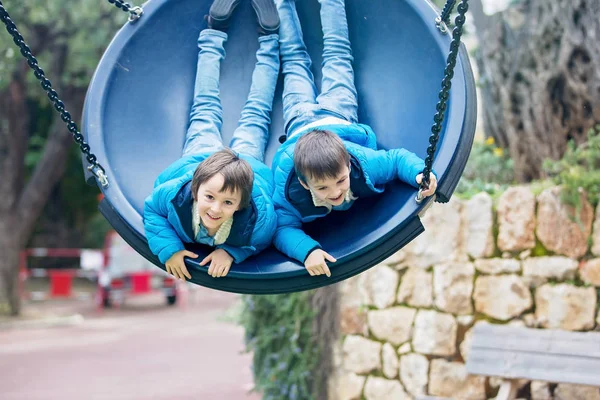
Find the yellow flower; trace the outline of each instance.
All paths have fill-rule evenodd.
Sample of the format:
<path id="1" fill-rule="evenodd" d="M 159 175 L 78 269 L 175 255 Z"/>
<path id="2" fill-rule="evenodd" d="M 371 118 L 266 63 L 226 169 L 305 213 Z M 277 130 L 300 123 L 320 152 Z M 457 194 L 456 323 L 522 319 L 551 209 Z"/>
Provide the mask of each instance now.
<path id="1" fill-rule="evenodd" d="M 486 145 L 493 145 L 495 142 L 494 138 L 490 136 L 490 137 L 487 138 L 485 142 Z"/>
<path id="2" fill-rule="evenodd" d="M 504 152 L 502 148 L 494 148 L 493 151 L 495 156 L 498 157 L 502 157 L 504 154 Z"/>

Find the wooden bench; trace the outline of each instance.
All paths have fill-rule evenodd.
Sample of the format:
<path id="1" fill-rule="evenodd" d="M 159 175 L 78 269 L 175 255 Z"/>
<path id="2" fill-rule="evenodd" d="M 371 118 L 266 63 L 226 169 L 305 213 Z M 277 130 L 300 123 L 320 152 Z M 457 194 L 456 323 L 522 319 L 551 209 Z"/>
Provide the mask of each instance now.
<path id="1" fill-rule="evenodd" d="M 480 324 L 474 327 L 471 347 L 466 365 L 469 374 L 503 378 L 507 380 L 501 385 L 496 400 L 508 400 L 516 397 L 518 379 L 536 380 L 557 383 L 567 383 L 600 387 L 600 332 L 573 332 L 558 330 L 521 328 L 504 325 Z"/>
<path id="2" fill-rule="evenodd" d="M 515 327 L 504 325 L 480 324 L 474 327 L 471 347 L 466 364 L 467 372 L 472 375 L 480 375 L 505 379 L 497 395 L 495 400 L 510 400 L 516 398 L 519 379 L 536 380 L 557 383 L 568 383 L 600 387 L 600 332 L 573 332 L 558 330 L 534 329 Z M 442 400 L 443 398 L 428 396 L 419 396 L 416 400 Z"/>

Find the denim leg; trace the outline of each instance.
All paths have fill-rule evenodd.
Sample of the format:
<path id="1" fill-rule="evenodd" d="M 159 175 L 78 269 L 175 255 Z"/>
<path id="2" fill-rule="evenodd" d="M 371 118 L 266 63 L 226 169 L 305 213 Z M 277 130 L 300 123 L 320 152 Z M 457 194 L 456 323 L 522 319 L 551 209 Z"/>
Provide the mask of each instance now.
<path id="1" fill-rule="evenodd" d="M 257 61 L 253 72 L 251 86 L 247 101 L 241 113 L 241 117 L 237 128 L 234 133 L 230 143 L 231 149 L 239 153 L 249 155 L 264 163 L 264 155 L 269 137 L 270 118 L 280 65 L 279 60 L 279 38 L 277 34 L 259 37 L 259 48 L 257 52 Z"/>
<path id="2" fill-rule="evenodd" d="M 352 65 L 353 60 L 345 8 L 345 0 L 318 0 L 321 4 L 321 18 L 324 40 L 321 93 L 316 101 L 324 108 L 342 115 L 352 123 L 357 122 L 357 93 L 354 82 L 354 73 Z"/>
<path id="3" fill-rule="evenodd" d="M 280 54 L 284 79 L 284 85 L 282 98 L 285 128 L 289 128 L 290 121 L 301 113 L 302 106 L 316 104 L 317 89 L 314 83 L 314 77 L 311 71 L 311 60 L 303 40 L 303 35 L 294 0 L 275 0 L 280 18 L 279 34 L 280 38 Z"/>
<path id="4" fill-rule="evenodd" d="M 183 150 L 183 157 L 201 152 L 213 152 L 223 149 L 223 145 L 220 131 L 222 124 L 222 108 L 219 96 L 220 65 L 225 56 L 224 44 L 227 39 L 227 33 L 205 28 L 200 34 L 198 41 L 199 51 L 193 103 L 190 113 L 190 121 Z"/>

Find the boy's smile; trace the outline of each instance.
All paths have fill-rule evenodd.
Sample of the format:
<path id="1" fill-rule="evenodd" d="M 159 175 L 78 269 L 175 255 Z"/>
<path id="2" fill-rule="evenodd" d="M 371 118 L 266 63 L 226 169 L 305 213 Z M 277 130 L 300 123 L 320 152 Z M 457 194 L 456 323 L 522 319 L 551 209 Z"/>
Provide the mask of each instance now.
<path id="1" fill-rule="evenodd" d="M 339 206 L 345 201 L 347 192 L 350 188 L 350 177 L 349 179 L 350 170 L 349 166 L 344 166 L 336 176 L 318 180 L 307 178 L 306 183 L 300 180 L 300 182 L 304 188 L 311 191 L 316 198 L 333 206 Z"/>
<path id="2" fill-rule="evenodd" d="M 207 230 L 209 235 L 214 236 L 224 222 L 231 218 L 238 209 L 241 202 L 241 194 L 237 192 L 226 191 L 222 191 L 224 183 L 224 178 L 222 174 L 218 173 L 200 185 L 197 194 L 197 206 L 202 224 Z"/>

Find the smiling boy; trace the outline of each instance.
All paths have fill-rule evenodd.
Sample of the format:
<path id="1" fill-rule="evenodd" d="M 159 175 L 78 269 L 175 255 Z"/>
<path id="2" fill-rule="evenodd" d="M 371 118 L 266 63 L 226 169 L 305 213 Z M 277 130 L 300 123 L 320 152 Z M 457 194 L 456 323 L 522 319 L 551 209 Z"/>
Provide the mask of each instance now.
<path id="1" fill-rule="evenodd" d="M 198 243 L 213 247 L 212 252 L 201 261 L 200 266 L 208 265 L 208 273 L 215 278 L 226 276 L 232 264 L 241 262 L 269 246 L 276 227 L 276 216 L 272 202 L 273 180 L 271 171 L 264 163 L 264 155 L 269 136 L 270 115 L 279 71 L 279 45 L 277 32 L 279 19 L 272 0 L 251 0 L 258 19 L 259 46 L 250 91 L 228 149 L 224 147 L 220 131 L 223 120 L 219 86 L 221 62 L 225 56 L 226 31 L 234 9 L 239 4 L 239 0 L 215 0 L 209 11 L 208 28 L 202 31 L 198 39 L 199 50 L 193 102 L 190 113 L 190 121 L 181 158 L 166 168 L 155 181 L 153 190 L 144 203 L 144 227 L 150 249 L 165 266 L 168 272 L 181 279 L 192 278 L 185 264 L 184 257 L 198 258 L 197 254 L 185 249 L 185 244 Z"/>
<path id="2" fill-rule="evenodd" d="M 358 123 L 358 108 L 344 0 L 319 0 L 324 43 L 323 52 L 321 93 L 317 93 L 311 68 L 311 60 L 304 43 L 294 0 L 275 0 L 280 17 L 280 51 L 284 78 L 283 101 L 284 120 L 287 139 L 279 148 L 272 163 L 275 182 L 274 200 L 278 219 L 278 226 L 274 238 L 274 246 L 286 255 L 303 263 L 310 275 L 332 275 L 326 261 L 336 262 L 335 258 L 321 248 L 320 244 L 302 231 L 302 224 L 326 216 L 333 211 L 344 211 L 350 209 L 356 199 L 383 193 L 385 183 L 397 179 L 417 188 L 423 179 L 424 160 L 405 149 L 377 150 L 375 132 L 367 125 Z M 437 187 L 436 175 L 430 174 L 428 188 L 421 193 L 426 197 L 432 195 Z"/>

